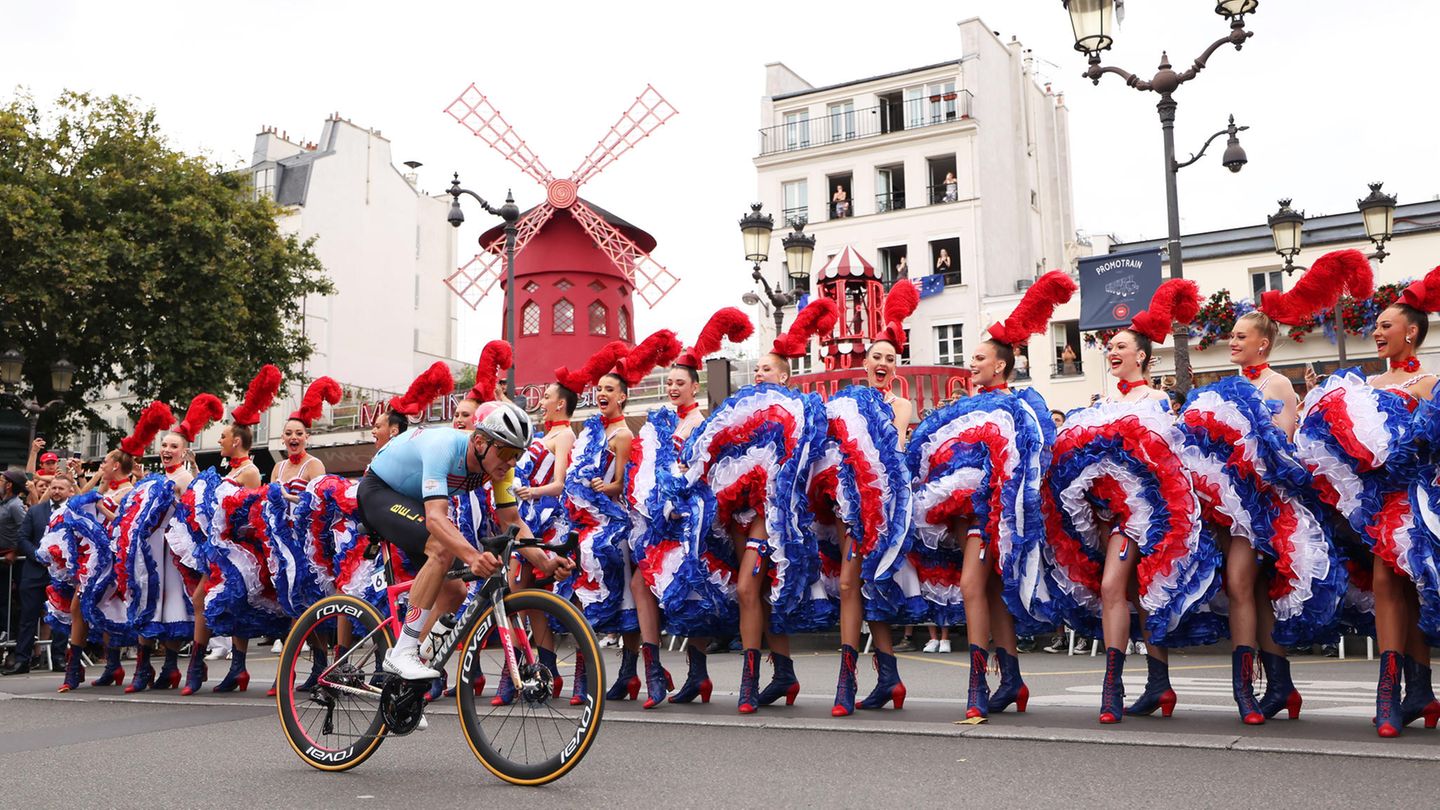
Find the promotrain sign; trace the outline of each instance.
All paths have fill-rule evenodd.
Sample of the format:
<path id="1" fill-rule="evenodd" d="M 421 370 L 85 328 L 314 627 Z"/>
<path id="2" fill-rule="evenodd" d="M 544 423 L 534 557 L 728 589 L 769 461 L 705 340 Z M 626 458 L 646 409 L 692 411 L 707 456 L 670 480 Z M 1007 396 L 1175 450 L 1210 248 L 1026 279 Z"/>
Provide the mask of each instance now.
<path id="1" fill-rule="evenodd" d="M 1147 307 L 1161 281 L 1161 261 L 1159 248 L 1079 258 L 1078 266 L 1080 295 L 1080 311 L 1079 328 L 1086 331 L 1128 326 L 1135 314 Z"/>

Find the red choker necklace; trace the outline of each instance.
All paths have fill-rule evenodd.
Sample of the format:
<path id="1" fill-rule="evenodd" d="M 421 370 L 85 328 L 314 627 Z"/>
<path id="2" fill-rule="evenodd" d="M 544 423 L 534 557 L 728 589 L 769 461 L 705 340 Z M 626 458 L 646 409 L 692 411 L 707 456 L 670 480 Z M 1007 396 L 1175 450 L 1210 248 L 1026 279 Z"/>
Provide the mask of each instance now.
<path id="1" fill-rule="evenodd" d="M 302 451 L 298 454 L 294 454 L 288 455 L 288 462 L 292 465 L 299 466 L 306 456 L 306 451 Z"/>
<path id="2" fill-rule="evenodd" d="M 570 420 L 548 420 L 544 422 L 544 430 L 547 434 L 551 430 L 557 427 L 570 427 L 571 425 Z"/>
<path id="3" fill-rule="evenodd" d="M 1007 383 L 1003 382 L 995 385 L 985 386 L 980 386 L 978 389 L 978 393 L 986 393 L 1009 390 Z"/>
<path id="4" fill-rule="evenodd" d="M 172 466 L 166 466 L 163 468 L 166 475 L 173 475 L 177 471 L 183 466 L 183 461 L 182 463 L 178 463 Z"/>
<path id="5" fill-rule="evenodd" d="M 1412 355 L 1403 361 L 1390 360 L 1389 364 L 1390 370 L 1402 370 L 1411 373 L 1420 371 L 1420 363 L 1417 357 Z"/>
<path id="6" fill-rule="evenodd" d="M 607 418 L 602 415 L 602 424 L 607 428 L 623 421 L 626 417 L 622 414 L 613 418 Z"/>
<path id="7" fill-rule="evenodd" d="M 1258 379 L 1264 372 L 1270 368 L 1268 362 L 1252 366 L 1246 366 L 1242 367 L 1242 374 L 1249 380 L 1254 381 Z"/>
<path id="8" fill-rule="evenodd" d="M 688 415 L 695 412 L 699 407 L 698 401 L 685 406 L 677 406 L 677 412 L 678 418 L 682 420 L 688 417 Z"/>
<path id="9" fill-rule="evenodd" d="M 241 457 L 233 457 L 228 460 L 229 467 L 232 469 L 236 469 L 250 462 L 250 457 L 246 456 Z"/>
<path id="10" fill-rule="evenodd" d="M 1117 386 L 1122 396 L 1127 395 L 1132 391 L 1136 389 L 1149 386 L 1148 380 L 1130 381 L 1123 380 L 1117 380 Z"/>

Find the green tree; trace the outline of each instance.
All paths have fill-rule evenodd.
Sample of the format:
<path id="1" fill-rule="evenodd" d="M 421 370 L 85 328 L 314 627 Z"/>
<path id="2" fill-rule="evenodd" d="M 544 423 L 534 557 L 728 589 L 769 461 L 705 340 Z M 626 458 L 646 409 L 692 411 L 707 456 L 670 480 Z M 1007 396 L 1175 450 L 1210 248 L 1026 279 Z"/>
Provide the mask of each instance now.
<path id="1" fill-rule="evenodd" d="M 86 422 L 99 429 L 106 426 L 87 405 L 105 386 L 128 381 L 139 402 L 161 399 L 183 409 L 193 395 L 206 390 L 225 397 L 242 389 L 261 364 L 270 362 L 283 369 L 297 367 L 313 350 L 301 331 L 301 303 L 305 294 L 334 292 L 311 246 L 277 230 L 277 205 L 253 194 L 249 177 L 171 148 L 161 134 L 155 111 L 129 99 L 66 92 L 46 112 L 26 93 L 0 107 L 0 348 L 19 347 L 25 354 L 25 374 L 42 400 L 51 398 L 48 367 L 63 356 L 76 366 L 74 390 L 65 396 L 66 409 L 46 415 L 45 429 L 60 436 Z"/>

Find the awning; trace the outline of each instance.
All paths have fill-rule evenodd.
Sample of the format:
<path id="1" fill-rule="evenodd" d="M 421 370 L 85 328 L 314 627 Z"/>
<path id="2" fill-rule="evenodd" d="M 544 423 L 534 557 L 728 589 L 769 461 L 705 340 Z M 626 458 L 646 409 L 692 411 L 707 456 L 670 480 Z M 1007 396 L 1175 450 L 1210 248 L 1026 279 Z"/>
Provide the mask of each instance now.
<path id="1" fill-rule="evenodd" d="M 874 266 L 864 259 L 859 252 L 850 246 L 846 246 L 826 263 L 822 268 L 819 275 L 821 279 L 845 276 L 878 278 Z"/>

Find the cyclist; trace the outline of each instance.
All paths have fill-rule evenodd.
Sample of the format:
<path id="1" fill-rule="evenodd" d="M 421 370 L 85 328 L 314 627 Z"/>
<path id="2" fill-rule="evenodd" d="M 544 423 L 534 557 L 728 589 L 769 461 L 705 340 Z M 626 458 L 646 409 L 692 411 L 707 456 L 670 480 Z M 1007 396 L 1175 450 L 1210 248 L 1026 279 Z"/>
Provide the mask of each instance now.
<path id="1" fill-rule="evenodd" d="M 444 427 L 422 427 L 394 437 L 377 453 L 357 490 L 360 517 L 369 530 L 389 541 L 414 561 L 423 561 L 409 594 L 409 606 L 400 637 L 386 656 L 384 669 L 406 680 L 431 680 L 440 674 L 420 659 L 419 644 L 432 623 L 431 616 L 456 609 L 464 598 L 465 589 L 459 581 L 447 581 L 444 576 L 457 558 L 478 576 L 490 577 L 501 564 L 494 554 L 471 547 L 449 516 L 449 499 L 455 492 L 476 490 L 489 480 L 493 486 L 496 522 L 502 529 L 517 528 L 522 539 L 533 536 L 519 517 L 514 494 L 514 465 L 528 444 L 532 425 L 522 409 L 509 402 L 492 402 L 478 408 L 471 431 Z M 519 552 L 544 575 L 569 573 L 571 562 L 530 547 Z"/>

